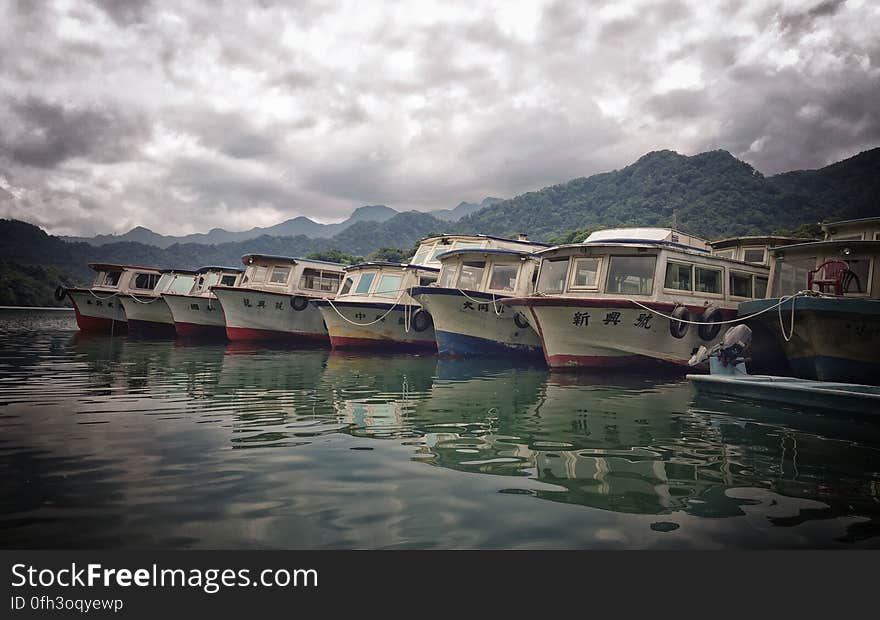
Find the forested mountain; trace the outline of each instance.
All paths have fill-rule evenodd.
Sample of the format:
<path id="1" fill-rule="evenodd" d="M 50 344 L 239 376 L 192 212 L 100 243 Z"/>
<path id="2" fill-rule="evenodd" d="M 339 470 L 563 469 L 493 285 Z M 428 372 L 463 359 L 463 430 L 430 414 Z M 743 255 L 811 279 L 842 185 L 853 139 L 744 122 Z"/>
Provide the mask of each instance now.
<path id="1" fill-rule="evenodd" d="M 650 153 L 622 170 L 581 178 L 485 206 L 456 222 L 442 221 L 425 212 L 396 212 L 383 221 L 376 221 L 388 208 L 374 205 L 352 215 L 356 220 L 331 238 L 262 235 L 256 238 L 208 245 L 196 243 L 176 243 L 166 248 L 131 241 L 109 243 L 98 246 L 83 242 L 68 242 L 47 234 L 36 226 L 15 220 L 0 220 L 0 304 L 18 304 L 42 298 L 60 282 L 91 282 L 92 273 L 86 263 L 96 261 L 184 268 L 193 268 L 208 264 L 237 264 L 244 253 L 262 253 L 294 256 L 319 255 L 351 258 L 381 251 L 386 256 L 399 256 L 397 249 L 411 248 L 418 240 L 432 233 L 479 233 L 510 236 L 523 231 L 532 239 L 559 242 L 583 239 L 587 231 L 613 226 L 651 225 L 666 226 L 676 224 L 679 229 L 710 238 L 788 231 L 820 221 L 880 216 L 880 149 L 875 149 L 818 170 L 791 172 L 767 178 L 723 150 L 687 157 L 667 150 Z"/>
<path id="2" fill-rule="evenodd" d="M 844 219 L 880 215 L 880 149 L 874 149 L 819 170 L 787 173 L 766 178 L 750 166 L 725 151 L 714 151 L 692 156 L 683 156 L 671 151 L 651 152 L 622 170 L 581 178 L 499 202 L 459 221 L 458 228 L 499 235 L 528 232 L 532 238 L 546 239 L 574 229 L 638 225 L 677 226 L 691 233 L 708 237 L 766 233 L 826 219 Z"/>

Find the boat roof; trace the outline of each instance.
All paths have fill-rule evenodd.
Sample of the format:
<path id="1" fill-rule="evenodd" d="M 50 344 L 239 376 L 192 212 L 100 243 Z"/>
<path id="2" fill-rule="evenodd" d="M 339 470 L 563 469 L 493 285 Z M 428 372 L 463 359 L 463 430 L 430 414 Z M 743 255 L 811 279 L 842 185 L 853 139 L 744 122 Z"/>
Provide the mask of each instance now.
<path id="1" fill-rule="evenodd" d="M 204 266 L 197 269 L 195 273 L 200 274 L 205 273 L 213 271 L 231 271 L 239 273 L 243 273 L 244 269 L 240 267 L 222 266 L 213 265 L 211 266 Z"/>
<path id="2" fill-rule="evenodd" d="M 504 255 L 523 257 L 533 256 L 533 252 L 522 250 L 497 249 L 487 248 L 460 248 L 439 254 L 436 258 L 442 262 L 445 259 L 466 254 L 481 254 Z"/>
<path id="3" fill-rule="evenodd" d="M 872 217 L 862 218 L 821 223 L 820 226 L 823 231 L 827 231 L 827 229 L 835 226 L 855 224 L 865 224 L 877 222 L 880 222 L 880 216 L 876 216 Z"/>
<path id="4" fill-rule="evenodd" d="M 790 245 L 776 247 L 771 249 L 775 256 L 779 256 L 784 255 L 785 251 L 790 250 L 800 251 L 815 248 L 826 248 L 830 249 L 839 248 L 850 248 L 854 250 L 872 250 L 876 252 L 880 252 L 880 241 L 876 240 L 829 240 L 825 241 L 815 241 Z"/>
<path id="5" fill-rule="evenodd" d="M 551 247 L 552 244 L 541 242 L 508 238 L 504 237 L 480 234 L 442 234 L 424 238 L 419 243 L 426 243 L 430 241 L 448 238 L 466 238 L 485 239 L 530 245 L 543 248 Z"/>
<path id="6" fill-rule="evenodd" d="M 166 274 L 173 273 L 177 274 L 186 275 L 197 275 L 198 271 L 194 270 L 184 269 L 173 269 L 170 268 L 166 269 L 161 269 L 159 273 Z"/>
<path id="7" fill-rule="evenodd" d="M 345 267 L 344 264 L 315 259 L 265 254 L 244 254 L 241 259 L 243 264 L 249 264 L 249 259 L 256 260 L 264 259 L 266 260 L 295 263 L 312 263 L 338 267 L 341 269 Z"/>
<path id="8" fill-rule="evenodd" d="M 670 228 L 644 227 L 634 227 L 630 228 L 619 228 L 600 230 L 592 233 L 579 245 L 598 244 L 633 244 L 664 245 L 707 253 L 710 251 L 708 242 L 701 238 Z"/>
<path id="9" fill-rule="evenodd" d="M 750 244 L 759 245 L 790 245 L 804 242 L 813 239 L 806 239 L 802 237 L 794 237 L 771 235 L 756 235 L 754 236 L 748 236 L 730 237 L 708 242 L 708 245 L 714 249 L 719 249 L 733 246 Z"/>
<path id="10" fill-rule="evenodd" d="M 372 267 L 394 267 L 402 269 L 412 269 L 429 271 L 434 272 L 439 272 L 439 268 L 429 267 L 412 263 L 399 263 L 384 261 L 370 261 L 350 265 L 345 267 L 346 272 L 347 271 L 355 269 L 360 269 Z"/>
<path id="11" fill-rule="evenodd" d="M 149 266 L 125 265 L 121 264 L 105 263 L 95 262 L 97 263 L 89 263 L 88 266 L 95 271 L 120 271 L 130 269 L 150 270 L 153 271 L 160 272 L 161 268 Z"/>

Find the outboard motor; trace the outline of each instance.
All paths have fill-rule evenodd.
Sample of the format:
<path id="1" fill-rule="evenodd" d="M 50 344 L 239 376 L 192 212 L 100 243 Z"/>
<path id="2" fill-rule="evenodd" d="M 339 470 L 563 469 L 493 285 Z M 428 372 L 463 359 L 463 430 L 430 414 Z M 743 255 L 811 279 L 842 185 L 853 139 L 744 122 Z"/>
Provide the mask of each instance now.
<path id="1" fill-rule="evenodd" d="M 707 358 L 709 361 L 710 373 L 714 375 L 748 375 L 745 365 L 747 359 L 743 355 L 750 345 L 752 338 L 752 330 L 743 323 L 728 330 L 722 338 L 722 342 L 707 350 L 705 346 L 701 346 L 688 362 L 691 367 L 704 362 Z"/>

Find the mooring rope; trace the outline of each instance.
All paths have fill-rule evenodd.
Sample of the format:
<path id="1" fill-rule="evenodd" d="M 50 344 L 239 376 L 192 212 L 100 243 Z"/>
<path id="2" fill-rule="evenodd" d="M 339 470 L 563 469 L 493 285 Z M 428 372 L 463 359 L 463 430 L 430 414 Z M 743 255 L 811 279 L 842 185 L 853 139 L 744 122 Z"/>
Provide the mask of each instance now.
<path id="1" fill-rule="evenodd" d="M 710 325 L 717 324 L 722 325 L 742 322 L 770 311 L 780 308 L 781 315 L 781 308 L 787 301 L 796 299 L 797 297 L 814 296 L 810 291 L 802 290 L 792 295 L 782 297 L 779 302 L 762 310 L 746 316 L 723 321 L 693 321 L 676 318 L 658 311 L 633 299 L 625 300 L 657 315 L 672 321 L 686 324 L 699 325 Z M 792 314 L 794 311 L 794 301 L 792 301 Z"/>

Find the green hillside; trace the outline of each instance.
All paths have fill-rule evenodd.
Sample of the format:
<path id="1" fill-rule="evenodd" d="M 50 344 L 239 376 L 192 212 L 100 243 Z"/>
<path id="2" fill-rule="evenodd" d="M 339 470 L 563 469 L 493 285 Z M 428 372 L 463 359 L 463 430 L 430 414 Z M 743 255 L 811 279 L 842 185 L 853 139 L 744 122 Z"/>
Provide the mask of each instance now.
<path id="1" fill-rule="evenodd" d="M 768 233 L 783 227 L 793 229 L 803 224 L 830 219 L 844 219 L 880 215 L 880 149 L 874 149 L 819 170 L 788 173 L 766 178 L 750 166 L 724 151 L 714 151 L 692 156 L 683 156 L 671 151 L 651 152 L 622 170 L 581 178 L 499 202 L 461 220 L 458 229 L 500 235 L 527 232 L 533 239 L 545 239 L 588 228 L 623 226 L 676 226 L 688 232 L 710 238 L 727 236 Z"/>

